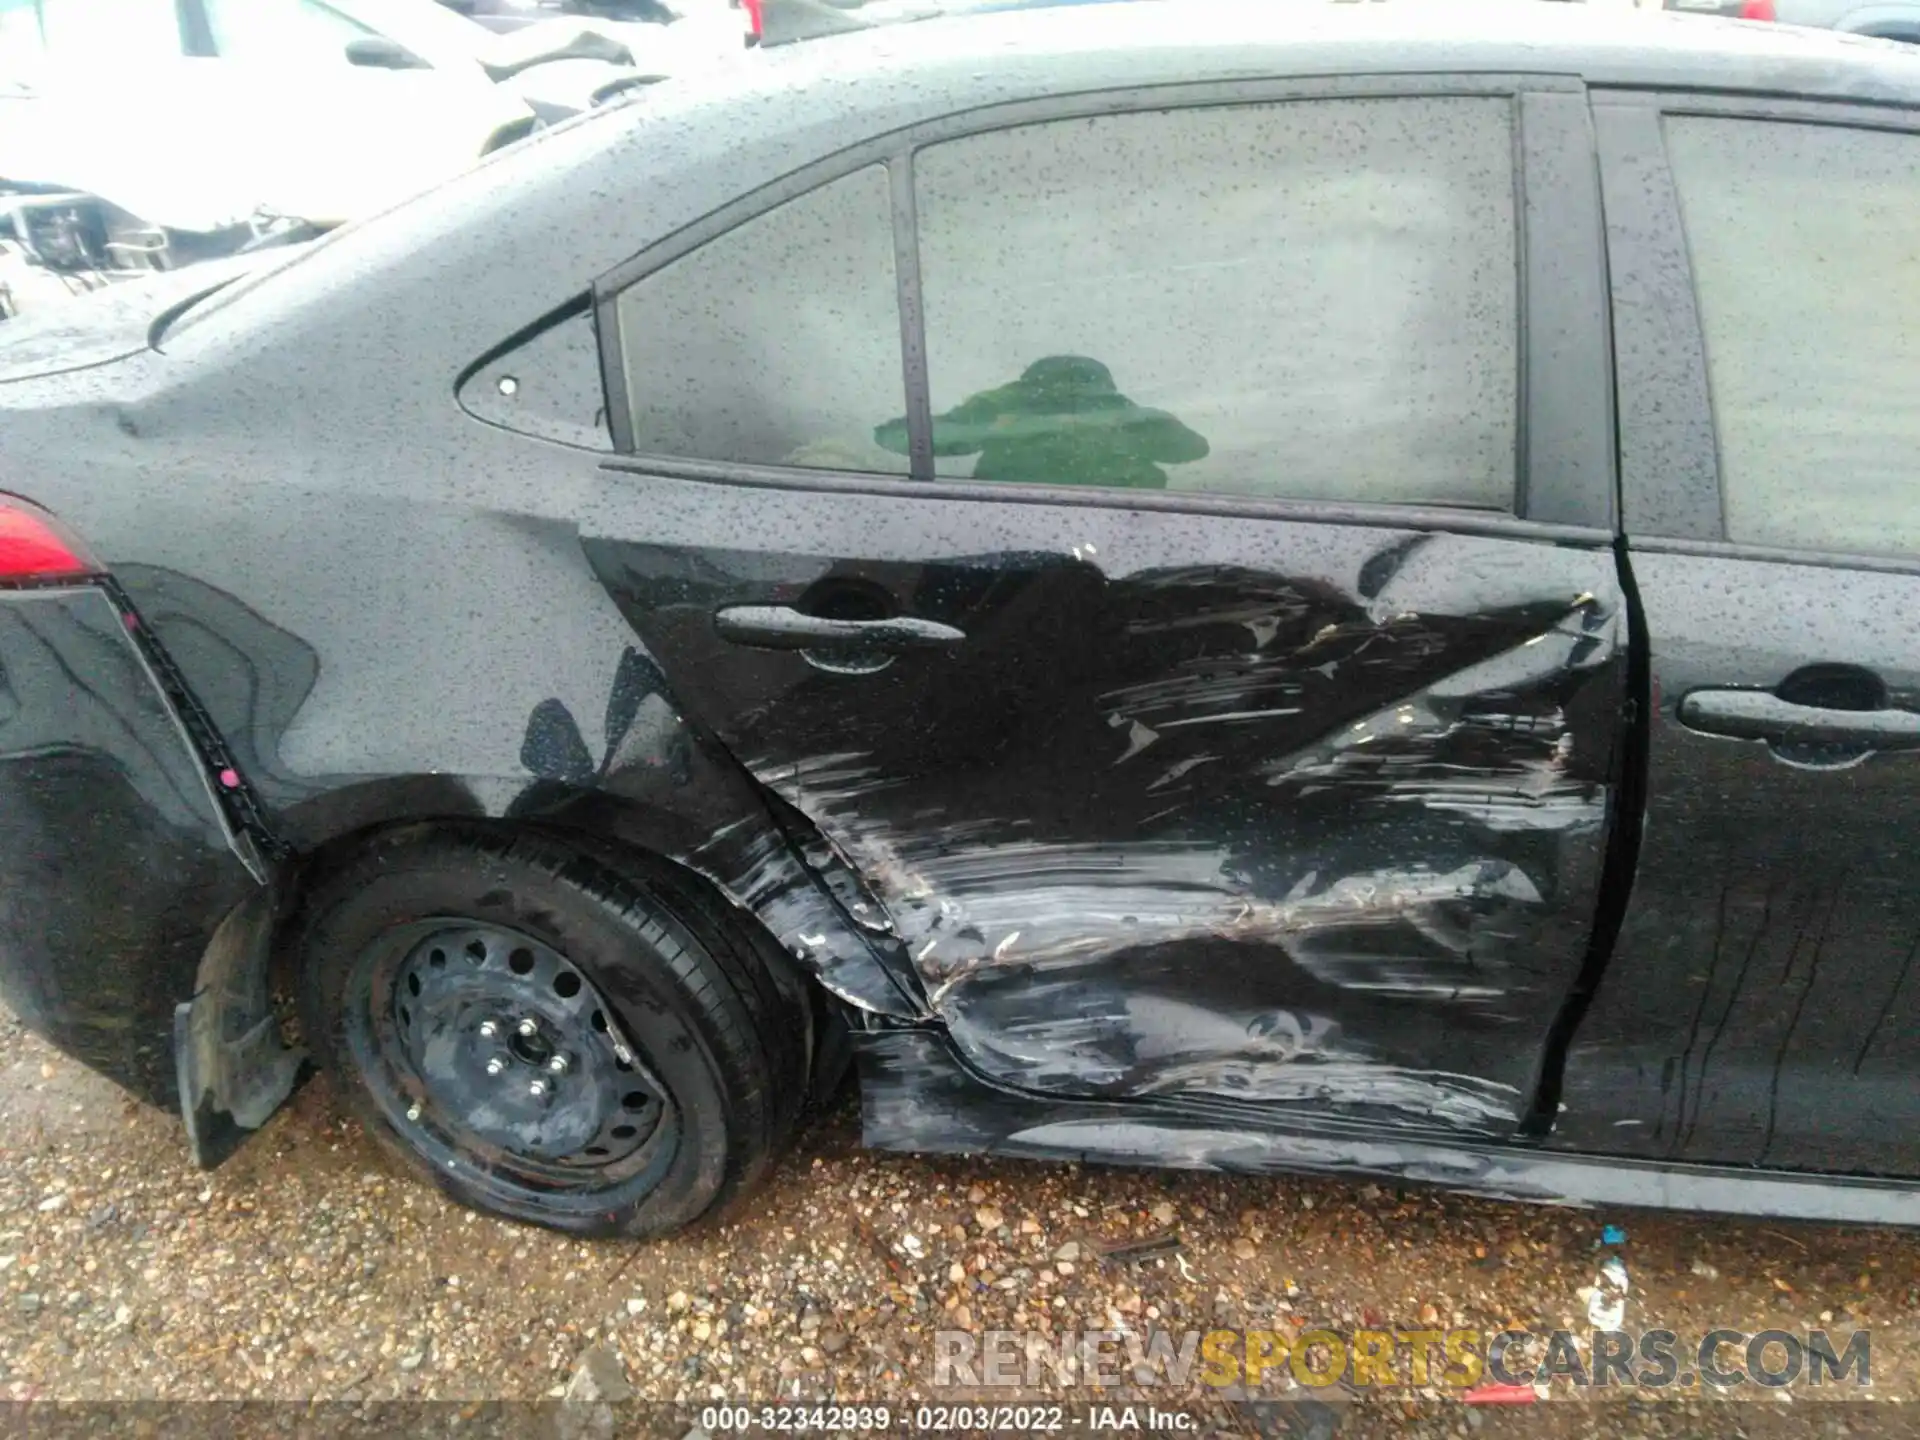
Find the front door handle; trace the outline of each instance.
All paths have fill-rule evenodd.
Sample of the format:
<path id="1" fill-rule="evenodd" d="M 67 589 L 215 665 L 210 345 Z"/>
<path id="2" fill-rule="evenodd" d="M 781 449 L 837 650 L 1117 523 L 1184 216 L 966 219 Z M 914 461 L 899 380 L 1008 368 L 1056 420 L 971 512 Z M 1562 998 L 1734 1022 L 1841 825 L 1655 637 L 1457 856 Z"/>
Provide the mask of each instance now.
<path id="1" fill-rule="evenodd" d="M 729 642 L 761 649 L 819 651 L 850 649 L 873 652 L 947 648 L 960 644 L 966 637 L 963 631 L 939 622 L 908 616 L 879 619 L 840 619 L 810 615 L 789 606 L 744 606 L 725 607 L 714 614 L 717 633 Z"/>
<path id="2" fill-rule="evenodd" d="M 1798 704 L 1760 690 L 1708 689 L 1691 692 L 1680 701 L 1677 716 L 1683 725 L 1704 733 L 1790 745 L 1851 744 L 1881 750 L 1920 750 L 1920 713 L 1900 709 L 1848 710 Z"/>

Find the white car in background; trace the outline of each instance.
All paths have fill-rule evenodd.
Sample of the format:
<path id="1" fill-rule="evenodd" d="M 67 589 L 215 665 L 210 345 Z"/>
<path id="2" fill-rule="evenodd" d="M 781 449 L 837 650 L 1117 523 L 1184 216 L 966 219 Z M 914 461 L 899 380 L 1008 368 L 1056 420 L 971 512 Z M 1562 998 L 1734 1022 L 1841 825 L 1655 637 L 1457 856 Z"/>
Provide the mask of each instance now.
<path id="1" fill-rule="evenodd" d="M 240 249 L 270 236 L 304 236 L 377 211 L 466 167 L 491 150 L 634 86 L 738 53 L 737 29 L 720 45 L 711 28 L 559 16 L 501 34 L 428 0 L 0 0 L 0 244 L 79 289 Z"/>

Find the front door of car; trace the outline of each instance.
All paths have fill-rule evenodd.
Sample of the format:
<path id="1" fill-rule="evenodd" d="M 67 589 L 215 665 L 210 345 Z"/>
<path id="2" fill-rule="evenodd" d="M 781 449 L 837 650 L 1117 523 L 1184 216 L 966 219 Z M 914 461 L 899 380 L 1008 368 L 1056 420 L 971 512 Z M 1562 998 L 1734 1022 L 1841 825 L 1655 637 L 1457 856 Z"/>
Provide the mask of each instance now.
<path id="1" fill-rule="evenodd" d="M 1645 608 L 1655 691 L 1644 846 L 1615 954 L 1569 1060 L 1564 1143 L 1691 1160 L 1886 1174 L 1920 1174 L 1920 849 L 1912 841 L 1920 803 L 1920 354 L 1920 238 L 1920 111 L 1624 94 L 1598 107 L 1615 286 L 1625 517 L 1632 571 Z"/>
<path id="2" fill-rule="evenodd" d="M 1044 1093 L 1248 1102 L 1294 1115 L 1503 1134 L 1525 1117 L 1555 1021 L 1585 962 L 1606 846 L 1627 640 L 1611 534 L 1598 208 L 1585 99 L 1577 87 L 1420 82 L 1089 99 L 983 117 L 845 157 L 643 259 L 604 288 L 618 437 L 630 451 L 583 524 L 589 555 L 688 709 L 860 871 L 964 1059 L 998 1082 Z"/>

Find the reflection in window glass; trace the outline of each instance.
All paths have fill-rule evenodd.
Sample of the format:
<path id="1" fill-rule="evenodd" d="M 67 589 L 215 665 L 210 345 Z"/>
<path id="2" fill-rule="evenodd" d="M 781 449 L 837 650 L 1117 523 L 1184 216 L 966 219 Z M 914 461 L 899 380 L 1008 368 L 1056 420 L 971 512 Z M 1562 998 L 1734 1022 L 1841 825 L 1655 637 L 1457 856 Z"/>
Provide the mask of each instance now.
<path id="1" fill-rule="evenodd" d="M 620 296 L 617 307 L 636 446 L 640 454 L 905 474 L 906 457 L 875 443 L 875 429 L 904 408 L 904 393 L 888 183 L 885 168 L 877 165 L 809 193 L 744 224 L 639 281 Z"/>
<path id="2" fill-rule="evenodd" d="M 1506 508 L 1512 503 L 1517 384 L 1516 253 L 1509 105 L 1495 98 L 1329 100 L 1121 115 L 1046 124 L 969 137 L 920 152 L 916 175 L 938 473 L 972 478 Z"/>
<path id="3" fill-rule="evenodd" d="M 1729 538 L 1753 543 L 1836 551 L 1920 554 L 1920 223 L 1920 136 L 1780 122 L 1675 116 L 1668 121 L 1668 143 L 1681 203 L 1705 335 Z"/>

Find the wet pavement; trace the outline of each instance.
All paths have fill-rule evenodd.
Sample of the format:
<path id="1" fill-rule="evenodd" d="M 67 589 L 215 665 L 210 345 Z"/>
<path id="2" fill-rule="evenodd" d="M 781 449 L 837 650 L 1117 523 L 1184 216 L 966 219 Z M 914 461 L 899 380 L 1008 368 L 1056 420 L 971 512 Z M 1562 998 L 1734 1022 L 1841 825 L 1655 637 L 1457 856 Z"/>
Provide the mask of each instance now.
<path id="1" fill-rule="evenodd" d="M 318 1080 L 219 1172 L 191 1168 L 176 1120 L 137 1104 L 0 1016 L 0 1397 L 78 1401 L 261 1400 L 323 1402 L 308 1418 L 349 1411 L 324 1402 L 460 1401 L 434 1412 L 481 1434 L 486 1402 L 548 1402 L 565 1393 L 681 1406 L 633 1412 L 630 1432 L 681 1434 L 719 1404 L 860 1403 L 893 1407 L 893 1428 L 936 1428 L 919 1406 L 1060 1402 L 1066 1433 L 1089 1433 L 1100 1404 L 1185 1414 L 1202 1433 L 1245 1435 L 1499 1434 L 1632 1435 L 1907 1434 L 1920 1390 L 1920 1233 L 1629 1212 L 1599 1214 L 1319 1181 L 863 1153 L 851 1096 L 812 1120 L 769 1184 L 726 1219 L 653 1244 L 581 1243 L 471 1215 L 395 1173 Z M 1731 1388 L 1610 1386 L 1602 1398 L 1469 1405 L 1416 1386 L 1403 1357 L 1395 1388 L 1314 1383 L 1327 1351 L 1310 1349 L 1302 1384 L 1287 1352 L 1311 1331 L 1588 1330 L 1617 1305 L 1625 1331 L 1673 1330 L 1685 1373 L 1707 1330 L 1827 1332 L 1838 1351 L 1856 1328 L 1870 1331 L 1871 1381 Z M 1153 1333 L 1202 1335 L 1225 1357 L 1209 1379 L 1203 1350 L 1179 1384 L 1140 1350 Z M 1109 1330 L 1098 1389 L 1061 1337 Z M 1216 1384 L 1257 1345 L 1272 1362 L 1256 1392 Z M 1014 1384 L 987 1385 L 990 1343 Z M 1527 1396 L 1474 1387 L 1475 1402 Z M 1268 1407 L 1226 1404 L 1241 1394 L 1273 1398 Z"/>

